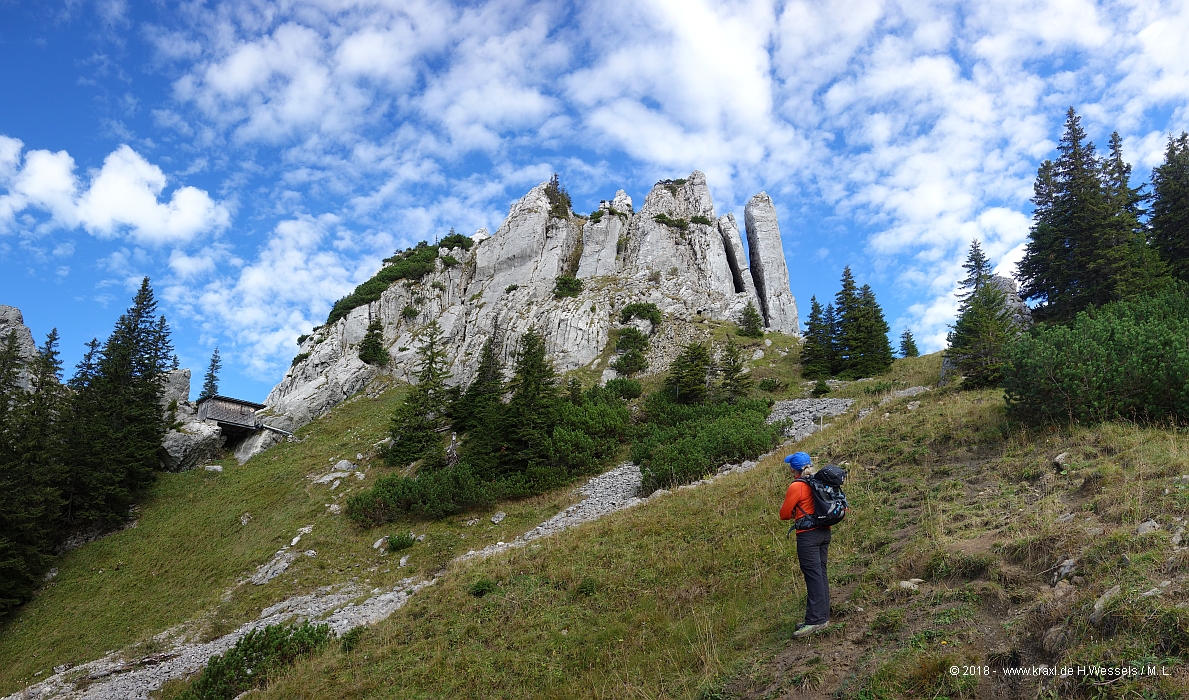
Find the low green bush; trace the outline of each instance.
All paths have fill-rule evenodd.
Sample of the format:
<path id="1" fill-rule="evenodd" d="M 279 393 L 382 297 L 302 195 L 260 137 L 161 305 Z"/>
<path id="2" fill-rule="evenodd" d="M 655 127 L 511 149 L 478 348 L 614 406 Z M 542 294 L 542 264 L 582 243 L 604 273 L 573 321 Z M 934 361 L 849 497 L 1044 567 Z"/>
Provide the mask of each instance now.
<path id="1" fill-rule="evenodd" d="M 1110 304 L 1077 315 L 1069 324 L 1039 327 L 1015 342 L 1003 380 L 1010 417 L 1025 422 L 1098 422 L 1120 417 L 1136 420 L 1184 419 L 1189 416 L 1189 294 L 1183 285 L 1143 298 Z"/>
<path id="2" fill-rule="evenodd" d="M 583 290 L 583 281 L 571 275 L 561 275 L 555 279 L 555 285 L 554 294 L 556 298 L 575 297 Z"/>
<path id="3" fill-rule="evenodd" d="M 250 689 L 264 687 L 271 676 L 303 657 L 316 653 L 330 642 L 330 631 L 328 625 L 305 622 L 299 625 L 272 625 L 249 632 L 224 654 L 212 656 L 200 676 L 181 696 L 184 700 L 229 700 Z"/>
<path id="4" fill-rule="evenodd" d="M 704 225 L 712 225 L 714 222 L 707 217 L 700 215 L 691 216 L 690 223 Z"/>
<path id="5" fill-rule="evenodd" d="M 297 343 L 299 346 L 307 340 L 310 336 L 310 334 L 300 334 L 297 339 Z"/>
<path id="6" fill-rule="evenodd" d="M 413 320 L 420 314 L 419 310 L 414 305 L 406 305 L 402 310 L 401 317 L 407 320 Z"/>
<path id="7" fill-rule="evenodd" d="M 649 341 L 648 336 L 639 330 L 633 327 L 628 327 L 620 330 L 616 341 L 616 351 L 622 353 L 633 350 L 644 351 L 648 349 L 649 345 Z"/>
<path id="8" fill-rule="evenodd" d="M 630 376 L 641 372 L 647 369 L 648 365 L 647 361 L 643 353 L 639 350 L 634 349 L 626 352 L 619 356 L 608 365 L 621 375 Z"/>
<path id="9" fill-rule="evenodd" d="M 400 551 L 412 547 L 416 541 L 415 537 L 410 533 L 403 533 L 392 535 L 387 538 L 388 551 L 393 552 Z"/>
<path id="10" fill-rule="evenodd" d="M 640 382 L 634 379 L 620 378 L 616 378 L 606 382 L 605 389 L 619 397 L 625 400 L 629 400 L 637 398 L 642 394 L 642 386 Z"/>
<path id="11" fill-rule="evenodd" d="M 459 265 L 460 261 L 454 257 L 450 255 L 446 255 L 441 258 L 443 265 L 448 268 Z"/>
<path id="12" fill-rule="evenodd" d="M 297 354 L 291 361 L 291 366 L 295 366 L 302 362 L 310 357 L 310 353 L 306 352 Z"/>
<path id="13" fill-rule="evenodd" d="M 583 577 L 576 588 L 576 592 L 581 595 L 589 597 L 594 595 L 597 591 L 598 585 L 596 580 L 592 577 Z"/>
<path id="14" fill-rule="evenodd" d="M 627 305 L 620 311 L 620 324 L 626 324 L 633 318 L 647 319 L 653 324 L 654 328 L 661 325 L 663 318 L 659 309 L 655 303 L 647 302 L 636 302 Z"/>
<path id="15" fill-rule="evenodd" d="M 631 446 L 632 460 L 642 467 L 642 493 L 647 494 L 659 488 L 669 488 L 696 480 L 723 464 L 754 458 L 773 447 L 782 428 L 764 423 L 769 411 L 766 401 L 742 400 L 734 404 L 679 404 L 666 392 L 657 392 L 645 398 L 644 411 L 647 422 L 639 427 L 640 434 Z"/>
<path id="16" fill-rule="evenodd" d="M 484 577 L 472 584 L 468 590 L 469 594 L 475 597 L 483 597 L 491 593 L 495 592 L 498 588 L 497 584 L 491 579 Z"/>
<path id="17" fill-rule="evenodd" d="M 778 390 L 780 386 L 780 382 L 774 378 L 765 378 L 759 380 L 758 387 L 762 390 L 770 392 L 774 392 Z"/>
<path id="18" fill-rule="evenodd" d="M 660 214 L 654 215 L 653 219 L 658 223 L 684 231 L 688 229 L 689 223 L 687 220 L 678 218 L 672 218 L 662 213 Z"/>
<path id="19" fill-rule="evenodd" d="M 340 648 L 343 653 L 350 653 L 359 647 L 366 628 L 361 626 L 350 630 L 340 637 Z"/>
<path id="20" fill-rule="evenodd" d="M 327 326 L 345 316 L 353 309 L 379 299 L 392 283 L 402 279 L 418 281 L 434 270 L 434 262 L 438 256 L 438 246 L 433 246 L 423 241 L 413 247 L 384 260 L 391 264 L 383 268 L 370 279 L 356 287 L 352 293 L 336 301 L 326 321 Z"/>
<path id="21" fill-rule="evenodd" d="M 520 285 L 514 284 L 510 284 L 512 285 L 508 285 L 505 289 L 505 293 L 510 293 L 518 289 Z"/>
<path id="22" fill-rule="evenodd" d="M 468 251 L 473 247 L 474 242 L 471 238 L 461 234 L 455 233 L 451 228 L 451 233 L 442 239 L 438 244 L 439 249 L 448 250 L 454 248 L 461 248 Z"/>

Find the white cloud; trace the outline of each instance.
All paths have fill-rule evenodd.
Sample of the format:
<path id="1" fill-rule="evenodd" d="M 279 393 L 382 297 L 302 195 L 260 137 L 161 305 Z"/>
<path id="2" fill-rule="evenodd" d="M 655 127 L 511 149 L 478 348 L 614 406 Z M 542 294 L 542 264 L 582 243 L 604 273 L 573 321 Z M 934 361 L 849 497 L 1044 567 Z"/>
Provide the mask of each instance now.
<path id="1" fill-rule="evenodd" d="M 832 205 L 837 227 L 863 231 L 864 241 L 831 240 L 828 256 L 841 263 L 861 245 L 876 281 L 893 285 L 897 297 L 918 300 L 898 322 L 911 323 L 926 349 L 939 348 L 955 307 L 953 291 L 969 241 L 978 237 L 1000 270 L 1015 267 L 1028 229 L 1032 179 L 1039 159 L 1050 156 L 1065 107 L 1075 103 L 1094 129 L 1120 128 L 1138 170 L 1159 163 L 1167 131 L 1188 127 L 1189 57 L 1181 39 L 1189 32 L 1189 12 L 1141 1 L 1108 5 L 1079 0 L 970 3 L 924 0 L 797 1 L 601 0 L 573 6 L 506 0 L 464 5 L 438 0 L 338 0 L 228 5 L 196 10 L 190 32 L 151 31 L 163 60 L 179 66 L 174 105 L 152 112 L 160 128 L 251 155 L 251 174 L 279 170 L 265 208 L 297 229 L 322 232 L 301 253 L 300 265 L 330 249 L 338 271 L 320 279 L 323 300 L 356 274 L 376 243 L 329 232 L 338 225 L 353 231 L 392 230 L 394 242 L 412 242 L 447 225 L 497 225 L 509 199 L 562 165 L 589 191 L 607 190 L 697 168 L 706 171 L 723 213 L 760 189 Z M 162 238 L 197 227 L 203 203 L 157 204 L 161 189 L 146 169 L 127 167 L 123 181 L 154 198 L 153 216 L 118 224 L 163 231 Z M 268 270 L 281 253 L 272 246 L 298 234 L 278 228 L 237 282 L 218 283 L 245 309 L 255 309 L 251 270 Z M 218 276 L 230 260 L 205 251 L 173 254 L 169 263 L 180 280 Z M 246 343 L 251 323 L 259 323 L 260 343 L 287 355 L 291 338 L 270 346 L 272 332 L 289 334 L 297 326 L 245 310 L 245 320 L 230 321 Z M 26 201 L 74 201 L 47 159 L 40 187 L 17 192 Z M 315 321 L 313 300 L 269 292 L 278 317 Z M 566 161 L 592 151 L 622 167 Z M 319 206 L 341 217 L 333 223 L 303 215 Z M 0 140 L 0 179 L 11 169 Z M 476 153 L 492 164 L 470 167 Z M 225 154 L 209 154 L 212 170 Z"/>
<path id="2" fill-rule="evenodd" d="M 229 226 L 230 214 L 225 205 L 216 202 L 204 191 L 188 186 L 176 189 L 167 202 L 158 201 L 168 182 L 164 173 L 126 145 L 122 145 L 105 158 L 103 166 L 85 184 L 75 173 L 75 161 L 66 151 L 31 150 L 24 155 L 24 164 L 20 164 L 21 141 L 0 136 L 0 185 L 6 190 L 0 196 L 0 227 L 11 228 L 22 211 L 35 209 L 49 214 L 52 225 L 68 229 L 80 226 L 98 237 L 123 236 L 141 244 L 185 243 L 201 233 L 216 232 Z"/>
<path id="3" fill-rule="evenodd" d="M 208 334 L 232 338 L 234 351 L 253 375 L 270 378 L 295 351 L 294 341 L 296 336 L 323 322 L 332 304 L 379 268 L 379 255 L 351 259 L 328 245 L 338 234 L 338 219 L 330 214 L 319 217 L 304 217 L 283 221 L 276 226 L 252 263 L 243 265 L 234 276 L 222 275 L 202 286 L 195 288 L 178 282 L 167 286 L 163 296 L 185 315 L 199 320 Z M 204 267 L 203 256 L 213 259 L 219 255 L 217 251 L 204 252 L 193 258 L 176 255 L 170 261 L 177 271 L 201 272 Z"/>

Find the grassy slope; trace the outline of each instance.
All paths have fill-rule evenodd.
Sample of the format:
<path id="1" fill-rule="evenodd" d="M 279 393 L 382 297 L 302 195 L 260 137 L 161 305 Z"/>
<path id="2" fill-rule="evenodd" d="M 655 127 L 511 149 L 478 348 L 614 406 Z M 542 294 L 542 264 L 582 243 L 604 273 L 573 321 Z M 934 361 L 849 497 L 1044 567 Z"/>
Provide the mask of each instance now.
<path id="1" fill-rule="evenodd" d="M 945 671 L 951 663 L 1022 664 L 1061 661 L 1084 664 L 1165 663 L 1174 676 L 1081 687 L 1080 694 L 1124 697 L 1145 689 L 1150 697 L 1183 697 L 1189 685 L 1176 657 L 1189 647 L 1189 615 L 1184 608 L 1186 580 L 1165 531 L 1139 539 L 1129 533 L 1149 516 L 1184 517 L 1189 491 L 1171 484 L 1170 476 L 1189 471 L 1189 436 L 1169 430 L 1123 426 L 1025 433 L 1004 423 L 1002 398 L 995 392 L 939 392 L 893 401 L 860 421 L 852 414 L 800 445 L 814 454 L 850 464 L 853 512 L 835 532 L 832 573 L 836 625 L 831 633 L 806 641 L 789 639 L 805 603 L 793 542 L 773 515 L 788 481 L 776 455 L 748 474 L 729 476 L 709 487 L 674 494 L 502 557 L 455 567 L 448 577 L 366 634 L 361 648 L 349 654 L 334 649 L 300 664 L 264 694 L 277 697 L 539 697 L 546 698 L 775 697 L 829 694 L 859 698 L 992 697 L 1015 690 L 1033 698 L 1039 682 L 952 677 Z M 1080 554 L 1082 581 L 1065 600 L 1053 601 L 1044 573 L 1060 556 Z M 890 381 L 903 386 L 936 374 L 939 357 L 898 362 Z M 1085 616 L 1096 597 L 1118 582 L 1125 590 L 1101 629 L 1090 628 Z M 1040 635 L 1064 620 L 1069 634 L 1060 648 L 1044 652 Z M 872 381 L 847 386 L 863 407 L 879 403 Z M 497 581 L 499 590 L 480 599 L 468 594 L 469 586 L 483 577 Z M 1062 475 L 1052 467 L 1052 457 L 1066 450 L 1075 458 Z M 897 581 L 912 577 L 927 579 L 918 592 L 901 591 Z M 1139 599 L 1138 593 L 1171 578 L 1162 596 Z M 597 583 L 591 596 L 579 584 L 588 577 Z M 1066 511 L 1078 514 L 1072 522 L 1056 522 Z"/>
<path id="2" fill-rule="evenodd" d="M 332 493 L 327 485 L 313 485 L 307 475 L 327 473 L 336 461 L 364 453 L 366 465 L 375 457 L 371 445 L 386 434 L 388 417 L 405 391 L 400 385 L 376 396 L 359 395 L 297 432 L 304 441 L 279 445 L 241 467 L 231 458 L 222 460 L 223 474 L 200 471 L 161 475 L 142 503 L 138 525 L 66 554 L 55 563 L 60 573 L 28 604 L 0 627 L 0 694 L 10 693 L 45 677 L 55 665 L 88 661 L 110 650 L 133 648 L 132 652 L 153 652 L 163 645 L 150 639 L 164 629 L 199 618 L 196 634 L 210 639 L 258 616 L 260 609 L 293 595 L 354 578 L 373 586 L 386 585 L 406 576 L 431 572 L 459 553 L 516 536 L 570 503 L 569 489 L 502 506 L 508 516 L 502 523 L 465 527 L 459 519 L 431 524 L 409 522 L 362 533 L 339 516 L 330 516 L 325 505 L 371 483 L 386 470 L 377 459 L 363 483 L 351 477 Z M 299 557 L 286 573 L 267 585 L 238 584 L 294 537 L 299 527 L 314 524 L 297 549 L 316 549 L 316 558 Z M 392 557 L 381 557 L 371 546 L 379 536 L 403 530 L 428 534 L 412 551 L 409 566 L 399 569 Z M 247 511 L 253 519 L 244 527 L 239 518 Z"/>

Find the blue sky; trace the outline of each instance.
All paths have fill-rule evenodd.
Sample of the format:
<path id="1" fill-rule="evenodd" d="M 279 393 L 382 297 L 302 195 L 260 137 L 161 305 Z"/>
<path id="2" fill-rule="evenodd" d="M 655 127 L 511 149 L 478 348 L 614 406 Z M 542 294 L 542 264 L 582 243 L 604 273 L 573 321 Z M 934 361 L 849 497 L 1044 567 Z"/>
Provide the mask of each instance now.
<path id="1" fill-rule="evenodd" d="M 736 211 L 760 189 L 774 196 L 795 294 L 805 319 L 810 296 L 832 297 L 844 264 L 875 289 L 895 334 L 910 326 L 925 350 L 940 349 L 956 304 L 952 293 L 966 246 L 977 236 L 1000 269 L 1012 270 L 1028 230 L 1032 180 L 1039 161 L 1051 156 L 1067 106 L 1076 106 L 1099 145 L 1117 128 L 1139 181 L 1159 162 L 1167 134 L 1189 128 L 1189 11 L 1184 3 L 996 2 L 596 2 L 284 1 L 163 3 L 126 1 L 0 2 L 0 303 L 18 306 L 38 339 L 56 325 L 69 371 L 89 338 L 106 336 L 144 274 L 152 279 L 184 365 L 200 374 L 216 344 L 224 357 L 223 392 L 259 400 L 280 379 L 301 334 L 324 319 L 332 302 L 375 272 L 382 257 L 422 239 L 500 225 L 510 203 L 556 170 L 582 212 L 623 188 L 639 203 L 655 180 L 706 171 L 719 214 Z"/>

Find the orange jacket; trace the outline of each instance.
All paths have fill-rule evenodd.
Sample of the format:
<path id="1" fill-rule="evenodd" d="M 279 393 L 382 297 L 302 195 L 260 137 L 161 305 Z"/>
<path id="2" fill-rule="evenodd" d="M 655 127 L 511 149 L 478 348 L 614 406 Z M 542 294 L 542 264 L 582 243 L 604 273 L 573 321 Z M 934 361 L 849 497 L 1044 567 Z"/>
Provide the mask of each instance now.
<path id="1" fill-rule="evenodd" d="M 790 484 L 786 492 L 785 498 L 780 510 L 780 520 L 795 520 L 806 515 L 811 515 L 815 513 L 813 496 L 809 485 L 803 481 L 797 480 Z M 808 530 L 797 530 L 799 534 Z"/>

